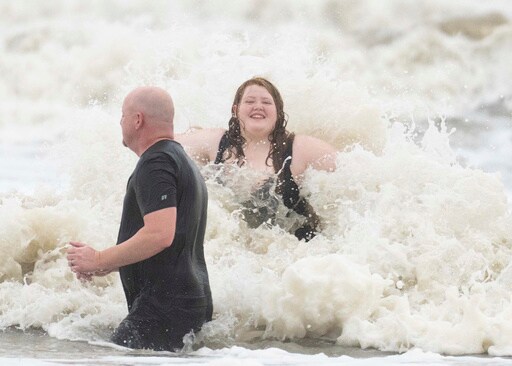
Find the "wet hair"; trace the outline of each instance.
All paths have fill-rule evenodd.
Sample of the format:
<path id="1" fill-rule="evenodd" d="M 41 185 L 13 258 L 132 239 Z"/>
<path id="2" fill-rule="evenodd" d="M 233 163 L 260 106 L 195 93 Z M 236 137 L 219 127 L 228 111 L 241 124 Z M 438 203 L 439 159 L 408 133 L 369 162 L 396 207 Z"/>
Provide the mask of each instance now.
<path id="1" fill-rule="evenodd" d="M 267 166 L 270 166 L 269 161 L 270 159 L 275 172 L 277 172 L 281 169 L 283 164 L 287 137 L 289 133 L 286 129 L 287 121 L 287 116 L 284 111 L 284 104 L 281 96 L 277 88 L 269 81 L 261 77 L 256 77 L 248 80 L 239 86 L 234 97 L 233 106 L 240 104 L 243 94 L 246 88 L 252 85 L 257 85 L 263 87 L 269 92 L 273 99 L 277 112 L 277 118 L 275 126 L 273 130 L 268 137 L 270 144 L 270 150 L 265 162 Z M 242 165 L 245 156 L 243 150 L 243 146 L 246 141 L 241 132 L 240 122 L 234 113 L 229 121 L 228 136 L 229 145 L 233 148 L 228 149 L 228 153 L 227 160 L 234 156 L 238 161 L 238 165 Z"/>

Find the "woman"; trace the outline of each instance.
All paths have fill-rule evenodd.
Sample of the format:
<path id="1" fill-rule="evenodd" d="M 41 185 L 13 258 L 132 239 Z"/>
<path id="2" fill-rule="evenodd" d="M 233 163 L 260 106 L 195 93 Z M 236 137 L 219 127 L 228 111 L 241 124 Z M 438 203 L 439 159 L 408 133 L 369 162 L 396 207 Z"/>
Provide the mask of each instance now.
<path id="1" fill-rule="evenodd" d="M 237 90 L 232 107 L 232 114 L 228 129 L 196 129 L 175 137 L 180 142 L 191 156 L 202 165 L 212 162 L 216 164 L 234 164 L 265 174 L 268 178 L 253 195 L 263 199 L 272 197 L 268 193 L 272 188 L 272 177 L 278 177 L 274 183 L 275 191 L 281 198 L 287 208 L 303 216 L 305 219 L 301 226 L 292 230 L 298 239 L 310 240 L 318 230 L 319 222 L 317 215 L 305 199 L 300 196 L 299 185 L 302 180 L 304 171 L 309 167 L 320 170 L 331 171 L 335 169 L 335 149 L 324 141 L 307 135 L 296 135 L 286 130 L 287 121 L 281 96 L 276 87 L 266 79 L 257 77 L 246 81 Z M 276 205 L 271 204 L 255 208 L 251 203 L 247 201 L 244 216 L 251 226 L 255 227 L 271 218 L 268 208 Z M 251 221 L 251 212 L 256 213 L 259 218 Z"/>

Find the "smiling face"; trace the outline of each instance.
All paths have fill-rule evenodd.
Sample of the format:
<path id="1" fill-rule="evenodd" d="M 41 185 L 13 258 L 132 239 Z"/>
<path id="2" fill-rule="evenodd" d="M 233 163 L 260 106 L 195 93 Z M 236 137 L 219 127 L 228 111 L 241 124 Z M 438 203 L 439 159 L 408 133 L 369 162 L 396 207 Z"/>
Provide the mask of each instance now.
<path id="1" fill-rule="evenodd" d="M 265 87 L 253 84 L 246 87 L 238 105 L 233 105 L 233 112 L 238 118 L 245 136 L 252 139 L 261 139 L 265 138 L 271 134 L 275 127 L 277 119 L 277 109 L 273 97 Z"/>

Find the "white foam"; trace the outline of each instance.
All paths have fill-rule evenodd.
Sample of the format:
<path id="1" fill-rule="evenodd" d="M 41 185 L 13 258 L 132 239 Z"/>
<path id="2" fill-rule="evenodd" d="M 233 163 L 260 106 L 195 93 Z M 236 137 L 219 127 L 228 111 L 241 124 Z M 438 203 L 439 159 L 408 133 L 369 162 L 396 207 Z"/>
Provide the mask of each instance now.
<path id="1" fill-rule="evenodd" d="M 206 249 L 215 305 L 215 320 L 203 330 L 204 342 L 238 342 L 267 337 L 281 339 L 328 338 L 341 344 L 403 352 L 415 347 L 448 354 L 485 353 L 510 356 L 512 334 L 510 289 L 511 219 L 504 187 L 499 175 L 480 170 L 487 160 L 466 155 L 468 169 L 450 145 L 457 133 L 432 122 L 425 135 L 411 127 L 412 121 L 442 115 L 462 120 L 483 105 L 498 102 L 509 112 L 510 9 L 502 2 L 433 2 L 411 5 L 406 1 L 396 0 L 375 6 L 375 2 L 287 1 L 277 2 L 243 2 L 227 5 L 223 2 L 91 2 L 85 4 L 60 1 L 30 5 L 16 2 L 1 4 L 2 70 L 9 70 L 0 84 L 2 144 L 15 152 L 21 142 L 30 141 L 29 147 L 51 144 L 43 153 L 52 162 L 45 166 L 25 165 L 5 152 L 1 166 L 21 168 L 14 181 L 2 174 L 5 189 L 0 195 L 0 327 L 40 327 L 56 338 L 102 341 L 126 312 L 121 286 L 115 274 L 85 286 L 74 279 L 63 256 L 66 243 L 73 238 L 103 248 L 114 244 L 125 185 L 137 158 L 120 145 L 120 104 L 125 93 L 138 84 L 156 84 L 168 89 L 176 100 L 176 130 L 183 131 L 194 124 L 204 127 L 226 126 L 235 89 L 244 80 L 256 74 L 270 78 L 282 91 L 291 131 L 311 134 L 329 141 L 339 149 L 336 173 L 307 172 L 303 190 L 322 219 L 323 232 L 309 243 L 299 242 L 281 227 L 250 229 L 240 217 L 241 206 L 236 190 L 208 179 L 210 198 Z M 467 34 L 466 22 L 478 23 L 491 12 L 500 14 L 476 35 Z M 33 179 L 31 190 L 18 188 L 19 175 Z M 37 184 L 50 173 L 60 175 L 44 189 Z M 242 169 L 232 179 L 241 181 L 251 179 Z M 490 126 L 500 136 L 508 120 L 503 125 Z M 493 152 L 468 145 L 490 158 Z M 458 28 L 459 34 L 449 33 L 447 26 Z M 493 143 L 507 144 L 507 140 L 494 138 Z"/>

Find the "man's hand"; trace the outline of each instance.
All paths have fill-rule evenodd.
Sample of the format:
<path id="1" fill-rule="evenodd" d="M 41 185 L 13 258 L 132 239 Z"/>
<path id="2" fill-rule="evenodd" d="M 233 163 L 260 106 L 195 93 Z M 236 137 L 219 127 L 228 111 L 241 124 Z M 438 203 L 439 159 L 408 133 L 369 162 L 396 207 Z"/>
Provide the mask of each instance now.
<path id="1" fill-rule="evenodd" d="M 78 278 L 88 280 L 96 272 L 100 273 L 104 272 L 108 273 L 105 269 L 101 268 L 100 259 L 100 253 L 86 244 L 78 242 L 70 242 L 71 247 L 68 248 L 67 255 L 68 264 L 72 271 L 76 273 Z"/>
<path id="2" fill-rule="evenodd" d="M 97 271 L 93 273 L 87 272 L 88 273 L 77 272 L 76 275 L 77 279 L 81 281 L 86 282 L 91 281 L 93 276 L 98 276 L 96 277 L 105 276 L 113 272 L 109 270 L 105 270 L 103 271 Z"/>
<path id="3" fill-rule="evenodd" d="M 81 281 L 84 282 L 88 282 L 92 280 L 93 274 L 91 273 L 82 273 L 78 272 L 77 274 L 76 272 L 76 278 Z"/>

